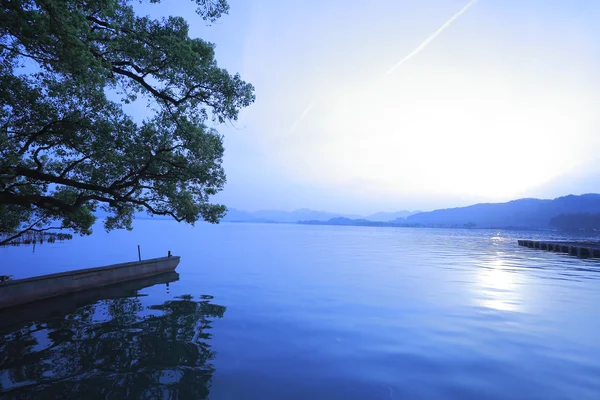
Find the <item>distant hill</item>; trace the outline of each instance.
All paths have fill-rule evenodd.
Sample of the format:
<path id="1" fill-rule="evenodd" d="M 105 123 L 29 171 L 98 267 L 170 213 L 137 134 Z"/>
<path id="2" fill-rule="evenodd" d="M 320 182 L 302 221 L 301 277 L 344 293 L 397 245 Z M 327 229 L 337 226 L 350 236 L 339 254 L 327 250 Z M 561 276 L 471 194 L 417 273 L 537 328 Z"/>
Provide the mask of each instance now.
<path id="1" fill-rule="evenodd" d="M 254 216 L 251 212 L 244 211 L 232 208 L 229 208 L 225 216 L 223 217 L 222 221 L 227 222 L 270 222 L 268 221 L 261 221 L 258 217 Z"/>
<path id="2" fill-rule="evenodd" d="M 394 212 L 380 212 L 365 216 L 317 211 L 306 209 L 300 209 L 293 211 L 267 210 L 252 212 L 243 211 L 231 208 L 223 220 L 225 222 L 276 222 L 280 223 L 313 222 L 326 222 L 334 219 L 334 224 L 345 224 L 341 221 L 345 219 L 365 221 L 361 223 L 376 222 L 388 222 L 393 221 L 398 218 L 404 218 L 416 213 L 406 210 Z"/>
<path id="3" fill-rule="evenodd" d="M 301 221 L 311 220 L 320 221 L 326 221 L 333 218 L 344 217 L 360 217 L 353 215 L 345 215 L 312 210 L 308 209 L 301 209 L 289 212 L 277 210 L 267 210 L 252 212 L 243 211 L 231 208 L 223 219 L 224 222 L 267 222 L 290 223 L 295 223 Z"/>
<path id="4" fill-rule="evenodd" d="M 391 212 L 378 212 L 364 217 L 364 219 L 371 221 L 380 222 L 386 222 L 393 221 L 399 218 L 406 218 L 410 216 L 420 212 L 421 211 L 415 211 L 401 210 L 403 211 Z"/>
<path id="5" fill-rule="evenodd" d="M 349 215 L 304 209 L 292 211 L 268 210 L 251 212 L 230 208 L 222 221 L 227 222 L 286 223 L 297 223 L 321 225 L 386 226 L 425 227 L 507 228 L 523 229 L 598 230 L 596 219 L 600 213 L 600 194 L 585 194 L 583 195 L 570 195 L 550 200 L 528 198 L 515 200 L 504 203 L 484 203 L 463 207 L 437 210 L 429 212 L 411 212 L 406 210 L 394 212 L 379 212 L 367 216 Z M 135 219 L 169 219 L 169 217 L 156 216 L 152 217 L 144 213 L 136 213 Z M 99 217 L 105 217 L 104 212 L 97 212 Z"/>
<path id="6" fill-rule="evenodd" d="M 354 219 L 342 217 L 336 217 L 338 218 L 333 218 L 326 221 L 311 220 L 301 221 L 297 222 L 300 224 L 309 225 L 326 225 L 349 226 L 394 226 L 394 222 L 372 221 L 368 220 L 359 218 L 360 219 Z"/>
<path id="7" fill-rule="evenodd" d="M 555 217 L 562 214 L 589 213 L 595 214 L 600 213 L 600 194 L 586 194 L 581 196 L 569 195 L 551 200 L 529 199 L 521 199 L 503 203 L 492 203 L 478 204 L 466 207 L 436 210 L 435 211 L 419 213 L 396 222 L 426 225 L 456 225 L 473 224 L 479 228 L 500 228 L 505 227 L 546 229 L 552 227 L 550 221 Z"/>
<path id="8" fill-rule="evenodd" d="M 338 218 L 345 218 L 365 220 L 365 222 L 388 222 L 397 218 L 409 216 L 415 213 L 410 211 L 386 212 L 379 212 L 365 217 L 354 214 L 344 214 L 310 210 L 311 209 L 300 209 L 293 211 L 269 210 L 264 210 L 253 212 L 245 211 L 233 208 L 229 208 L 222 222 L 242 222 L 265 223 L 295 223 L 303 221 L 311 221 L 324 222 Z M 162 216 L 150 215 L 145 212 L 136 212 L 133 218 L 138 219 L 172 220 L 171 216 Z M 102 220 L 108 215 L 104 212 L 99 210 L 94 214 Z"/>
<path id="9" fill-rule="evenodd" d="M 550 225 L 554 228 L 564 231 L 590 231 L 600 232 L 600 214 L 582 213 L 572 213 L 570 214 L 561 214 L 552 218 L 550 221 Z"/>
<path id="10" fill-rule="evenodd" d="M 231 208 L 223 219 L 224 222 L 287 223 L 298 223 L 324 225 L 387 226 L 472 227 L 481 228 L 549 229 L 573 230 L 580 229 L 596 229 L 596 222 L 586 221 L 600 214 L 600 194 L 586 194 L 584 195 L 570 195 L 550 200 L 528 198 L 515 200 L 504 203 L 484 203 L 463 207 L 413 213 L 409 211 L 379 212 L 367 216 L 349 215 L 304 209 L 292 211 L 268 210 L 249 212 Z M 136 213 L 135 217 L 139 219 L 153 218 L 143 213 Z M 169 217 L 153 217 L 158 220 Z M 100 218 L 104 213 L 98 212 Z"/>

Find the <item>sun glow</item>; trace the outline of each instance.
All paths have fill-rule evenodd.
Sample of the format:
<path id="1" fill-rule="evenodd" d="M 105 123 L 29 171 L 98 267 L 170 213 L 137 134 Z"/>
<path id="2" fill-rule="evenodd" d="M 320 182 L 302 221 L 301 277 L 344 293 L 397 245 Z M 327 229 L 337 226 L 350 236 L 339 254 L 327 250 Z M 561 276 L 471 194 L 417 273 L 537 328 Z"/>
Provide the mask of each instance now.
<path id="1" fill-rule="evenodd" d="M 322 23 L 309 32 L 279 37 L 299 20 L 294 12 L 285 19 L 258 19 L 246 45 L 245 73 L 262 93 L 244 123 L 261 133 L 241 143 L 269 161 L 268 170 L 275 170 L 286 181 L 306 188 L 330 189 L 346 199 L 386 199 L 386 204 L 406 205 L 410 200 L 418 209 L 428 199 L 462 201 L 505 201 L 521 197 L 540 197 L 543 190 L 570 175 L 585 175 L 597 163 L 598 133 L 598 87 L 595 36 L 588 34 L 594 22 L 591 18 L 570 21 L 557 14 L 555 19 L 529 8 L 530 16 L 519 12 L 498 18 L 493 2 L 467 1 L 432 8 L 423 2 L 388 2 L 400 12 L 387 13 L 373 7 L 376 26 L 361 25 L 363 9 L 358 20 L 337 18 L 340 8 L 330 6 L 330 16 L 321 15 Z M 265 60 L 277 60 L 270 69 Z"/>
<path id="2" fill-rule="evenodd" d="M 501 94 L 507 90 L 500 87 L 490 89 L 486 96 L 478 89 L 440 82 L 431 82 L 425 89 L 416 82 L 397 82 L 385 80 L 364 88 L 346 89 L 313 102 L 313 110 L 321 109 L 320 113 L 298 124 L 304 132 L 311 132 L 318 146 L 311 140 L 311 149 L 284 155 L 301 159 L 298 175 L 309 180 L 322 180 L 329 184 L 347 180 L 369 181 L 380 190 L 393 193 L 409 190 L 429 194 L 468 194 L 497 199 L 510 198 L 568 171 L 575 157 L 556 144 L 560 137 L 571 128 L 573 116 L 578 114 L 574 104 L 572 110 L 565 110 L 565 103 L 541 93 L 534 98 L 525 97 L 520 100 Z"/>

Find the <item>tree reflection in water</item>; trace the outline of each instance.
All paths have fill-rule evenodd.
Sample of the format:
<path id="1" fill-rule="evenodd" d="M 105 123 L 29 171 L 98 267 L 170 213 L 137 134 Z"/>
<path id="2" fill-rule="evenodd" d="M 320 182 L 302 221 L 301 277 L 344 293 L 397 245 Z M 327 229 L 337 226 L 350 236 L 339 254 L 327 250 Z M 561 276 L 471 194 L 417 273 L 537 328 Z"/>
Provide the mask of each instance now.
<path id="1" fill-rule="evenodd" d="M 211 363 L 215 355 L 207 343 L 212 320 L 223 317 L 225 307 L 211 304 L 208 295 L 195 300 L 189 294 L 157 305 L 145 306 L 139 297 L 103 300 L 77 308 L 68 314 L 24 324 L 0 331 L 0 397 L 34 399 L 91 398 L 112 399 L 137 398 L 160 399 L 207 399 L 214 369 Z"/>

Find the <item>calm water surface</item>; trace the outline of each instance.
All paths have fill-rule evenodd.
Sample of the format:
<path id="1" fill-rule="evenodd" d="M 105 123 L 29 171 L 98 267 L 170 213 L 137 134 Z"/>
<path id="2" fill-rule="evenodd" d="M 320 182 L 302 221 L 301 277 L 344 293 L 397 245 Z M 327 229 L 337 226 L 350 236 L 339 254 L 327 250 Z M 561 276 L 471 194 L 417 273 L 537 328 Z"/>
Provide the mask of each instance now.
<path id="1" fill-rule="evenodd" d="M 516 238 L 545 237 L 538 233 L 498 231 L 241 224 L 188 227 L 168 221 L 137 221 L 134 232 L 97 232 L 94 236 L 61 243 L 0 249 L 0 272 L 16 278 L 137 259 L 137 244 L 141 245 L 143 258 L 165 256 L 168 249 L 182 257 L 176 274 L 48 302 L 16 312 L 0 314 L 0 398 L 41 398 L 314 399 L 600 399 L 600 262 L 517 247 Z"/>

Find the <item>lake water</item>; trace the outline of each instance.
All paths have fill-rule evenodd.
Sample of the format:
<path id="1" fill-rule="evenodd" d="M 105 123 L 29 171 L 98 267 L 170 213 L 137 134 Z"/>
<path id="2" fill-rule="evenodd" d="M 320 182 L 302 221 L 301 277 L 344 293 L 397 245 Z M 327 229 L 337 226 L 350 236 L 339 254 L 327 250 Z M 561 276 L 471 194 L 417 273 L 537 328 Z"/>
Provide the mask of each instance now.
<path id="1" fill-rule="evenodd" d="M 45 303 L 5 317 L 0 330 L 0 398 L 44 398 L 295 399 L 600 399 L 600 262 L 517 247 L 517 238 L 545 237 L 541 233 L 500 231 L 245 224 L 200 225 L 194 228 L 169 221 L 136 221 L 134 231 L 102 232 L 67 242 L 26 247 L 0 248 L 0 273 L 22 277 L 137 259 L 137 244 L 141 245 L 142 258 L 165 256 L 168 250 L 182 257 L 176 275 L 140 290 L 133 284 L 119 288 L 86 293 L 89 299 Z"/>

